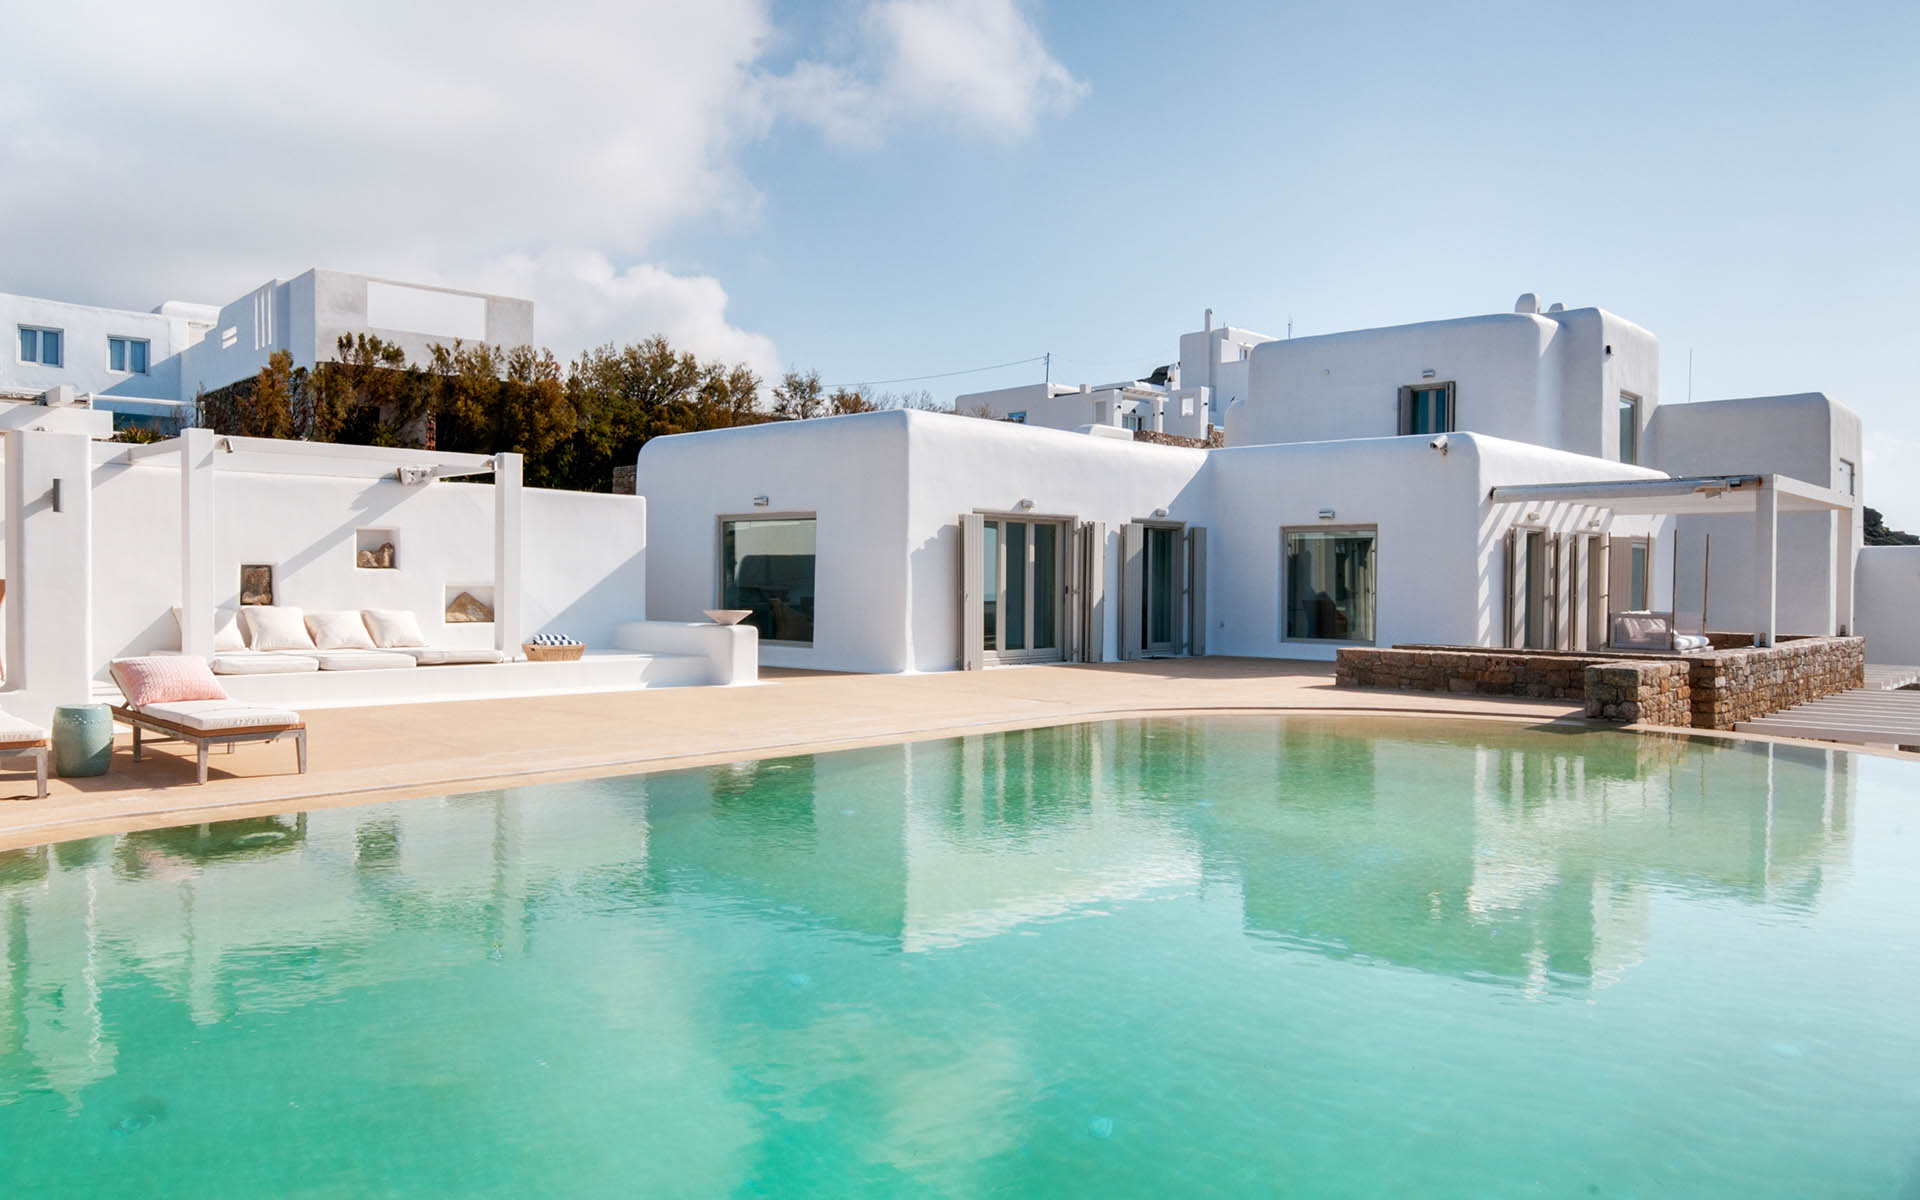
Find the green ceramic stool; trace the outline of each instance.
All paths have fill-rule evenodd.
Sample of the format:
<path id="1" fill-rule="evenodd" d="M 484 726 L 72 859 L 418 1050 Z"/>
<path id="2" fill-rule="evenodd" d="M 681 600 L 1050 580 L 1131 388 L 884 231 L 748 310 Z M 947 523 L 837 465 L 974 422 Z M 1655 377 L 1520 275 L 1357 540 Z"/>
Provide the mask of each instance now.
<path id="1" fill-rule="evenodd" d="M 114 740 L 114 726 L 109 706 L 102 704 L 59 706 L 54 711 L 51 730 L 51 743 L 56 774 L 63 778 L 103 776 L 110 766 Z"/>

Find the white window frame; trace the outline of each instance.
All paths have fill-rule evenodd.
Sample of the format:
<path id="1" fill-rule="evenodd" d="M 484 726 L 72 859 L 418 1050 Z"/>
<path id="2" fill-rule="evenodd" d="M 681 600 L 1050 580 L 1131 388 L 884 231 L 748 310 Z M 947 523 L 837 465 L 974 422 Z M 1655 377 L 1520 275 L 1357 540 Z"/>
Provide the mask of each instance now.
<path id="1" fill-rule="evenodd" d="M 1854 461 L 1842 457 L 1838 461 L 1846 495 L 1850 497 L 1857 497 L 1857 465 Z"/>
<path id="2" fill-rule="evenodd" d="M 726 605 L 726 563 L 725 550 L 726 528 L 729 523 L 745 522 L 809 521 L 814 523 L 815 542 L 814 559 L 815 617 L 815 637 L 810 641 L 761 637 L 760 644 L 781 647 L 810 650 L 819 645 L 818 620 L 818 595 L 820 575 L 819 519 L 815 511 L 794 511 L 772 512 L 755 511 L 747 513 L 725 513 L 717 516 L 714 531 L 714 593 L 716 610 Z"/>
<path id="3" fill-rule="evenodd" d="M 1627 465 L 1639 465 L 1643 424 L 1643 397 L 1621 389 L 1616 399 L 1615 422 L 1617 428 L 1622 411 L 1630 408 L 1633 415 L 1633 432 L 1632 455 L 1628 454 L 1626 446 L 1616 445 L 1616 460 Z"/>
<path id="4" fill-rule="evenodd" d="M 120 335 L 109 335 L 108 340 L 108 368 L 111 373 L 131 375 L 146 375 L 150 373 L 152 361 L 151 346 L 151 339 Z M 123 348 L 123 363 L 130 363 L 132 348 L 135 344 L 145 347 L 146 366 L 136 370 L 130 366 L 113 367 L 113 356 L 115 343 L 119 343 Z"/>
<path id="5" fill-rule="evenodd" d="M 15 350 L 18 356 L 21 347 L 19 335 L 29 332 L 36 334 L 36 358 L 18 357 L 22 364 L 46 366 L 57 368 L 64 367 L 66 340 L 64 328 L 48 327 L 21 323 L 16 326 Z M 49 363 L 44 360 L 46 334 L 54 334 L 59 340 L 60 357 L 58 361 Z"/>

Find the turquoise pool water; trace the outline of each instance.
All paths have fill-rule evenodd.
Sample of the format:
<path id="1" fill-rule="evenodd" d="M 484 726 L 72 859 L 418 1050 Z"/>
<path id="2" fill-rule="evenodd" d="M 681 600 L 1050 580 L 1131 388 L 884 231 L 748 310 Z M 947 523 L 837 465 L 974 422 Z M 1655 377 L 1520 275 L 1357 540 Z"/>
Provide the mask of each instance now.
<path id="1" fill-rule="evenodd" d="M 1483 725 L 1220 718 L 1105 723 L 168 830 L 0 854 L 0 1186 L 8 1196 L 605 1196 L 866 1195 L 1782 1197 L 1916 1195 L 1920 1161 L 1920 768 L 1830 752 Z"/>

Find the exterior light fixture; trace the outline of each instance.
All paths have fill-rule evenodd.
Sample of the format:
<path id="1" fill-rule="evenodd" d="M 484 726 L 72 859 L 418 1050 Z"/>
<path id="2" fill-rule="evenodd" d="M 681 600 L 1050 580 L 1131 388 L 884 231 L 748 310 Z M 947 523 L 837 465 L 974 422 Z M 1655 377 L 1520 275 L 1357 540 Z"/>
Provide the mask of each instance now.
<path id="1" fill-rule="evenodd" d="M 1164 507 L 1153 510 L 1152 516 L 1156 519 L 1165 519 L 1168 515 L 1168 510 Z"/>
<path id="2" fill-rule="evenodd" d="M 1018 501 L 1017 508 L 1023 511 L 1033 510 L 1035 503 L 1031 498 L 1023 498 Z"/>
<path id="3" fill-rule="evenodd" d="M 770 498 L 766 495 L 758 495 L 753 498 L 752 503 L 754 507 L 761 508 L 768 507 L 770 503 Z"/>
<path id="4" fill-rule="evenodd" d="M 51 508 L 54 513 L 64 512 L 63 497 L 63 480 L 57 477 L 52 480 L 51 489 Z"/>
<path id="5" fill-rule="evenodd" d="M 1540 519 L 1540 514 L 1537 512 L 1530 512 L 1524 515 L 1525 522 L 1538 522 Z"/>
<path id="6" fill-rule="evenodd" d="M 1422 379 L 1431 379 L 1436 377 L 1436 372 L 1433 368 L 1422 369 L 1421 376 Z"/>
<path id="7" fill-rule="evenodd" d="M 1322 520 L 1331 520 L 1335 518 L 1335 510 L 1331 508 L 1322 508 L 1318 510 L 1318 517 Z"/>

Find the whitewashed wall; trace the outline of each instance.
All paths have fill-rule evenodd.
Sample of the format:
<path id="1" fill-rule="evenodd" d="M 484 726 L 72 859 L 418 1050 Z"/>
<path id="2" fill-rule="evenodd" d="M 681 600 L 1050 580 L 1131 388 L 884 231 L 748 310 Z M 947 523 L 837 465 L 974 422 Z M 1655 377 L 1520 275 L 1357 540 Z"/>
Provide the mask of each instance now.
<path id="1" fill-rule="evenodd" d="M 1909 666 L 1920 665 L 1920 546 L 1876 546 L 1863 548 L 1859 556 L 1857 579 L 1856 616 L 1857 631 L 1867 639 L 1866 652 L 1870 663 Z"/>
<path id="2" fill-rule="evenodd" d="M 448 586 L 490 594 L 494 579 L 492 486 L 444 481 L 423 487 L 322 477 L 216 472 L 214 477 L 216 602 L 220 607 L 237 607 L 241 564 L 273 564 L 276 602 L 312 610 L 398 608 L 416 612 L 430 641 L 451 646 L 491 646 L 491 624 L 443 622 Z M 528 489 L 523 493 L 524 633 L 566 632 L 593 646 L 612 647 L 614 625 L 645 618 L 645 501 L 632 497 Z M 95 573 L 93 640 L 97 670 L 116 657 L 179 647 L 170 607 L 178 602 L 180 573 L 179 472 L 158 458 L 146 464 L 96 466 L 92 536 Z M 393 530 L 398 565 L 391 570 L 356 567 L 356 534 L 361 529 Z"/>
<path id="3" fill-rule="evenodd" d="M 138 312 L 0 293 L 0 384 L 0 388 L 36 393 L 64 384 L 84 393 L 171 400 L 180 396 L 179 360 L 176 356 L 205 329 L 180 311 L 169 313 Z M 57 367 L 19 361 L 18 326 L 59 329 L 62 333 L 63 363 Z M 109 337 L 141 338 L 149 343 L 149 370 L 144 374 L 110 370 Z M 169 305 L 173 310 L 198 310 L 199 306 Z"/>
<path id="4" fill-rule="evenodd" d="M 1226 422 L 1228 446 L 1392 436 L 1397 433 L 1399 387 L 1455 383 L 1455 428 L 1607 459 L 1618 459 L 1617 404 L 1621 390 L 1640 395 L 1643 426 L 1658 403 L 1658 346 L 1651 333 L 1595 308 L 1547 314 L 1507 313 L 1267 342 L 1252 348 L 1247 400 L 1231 410 Z"/>

